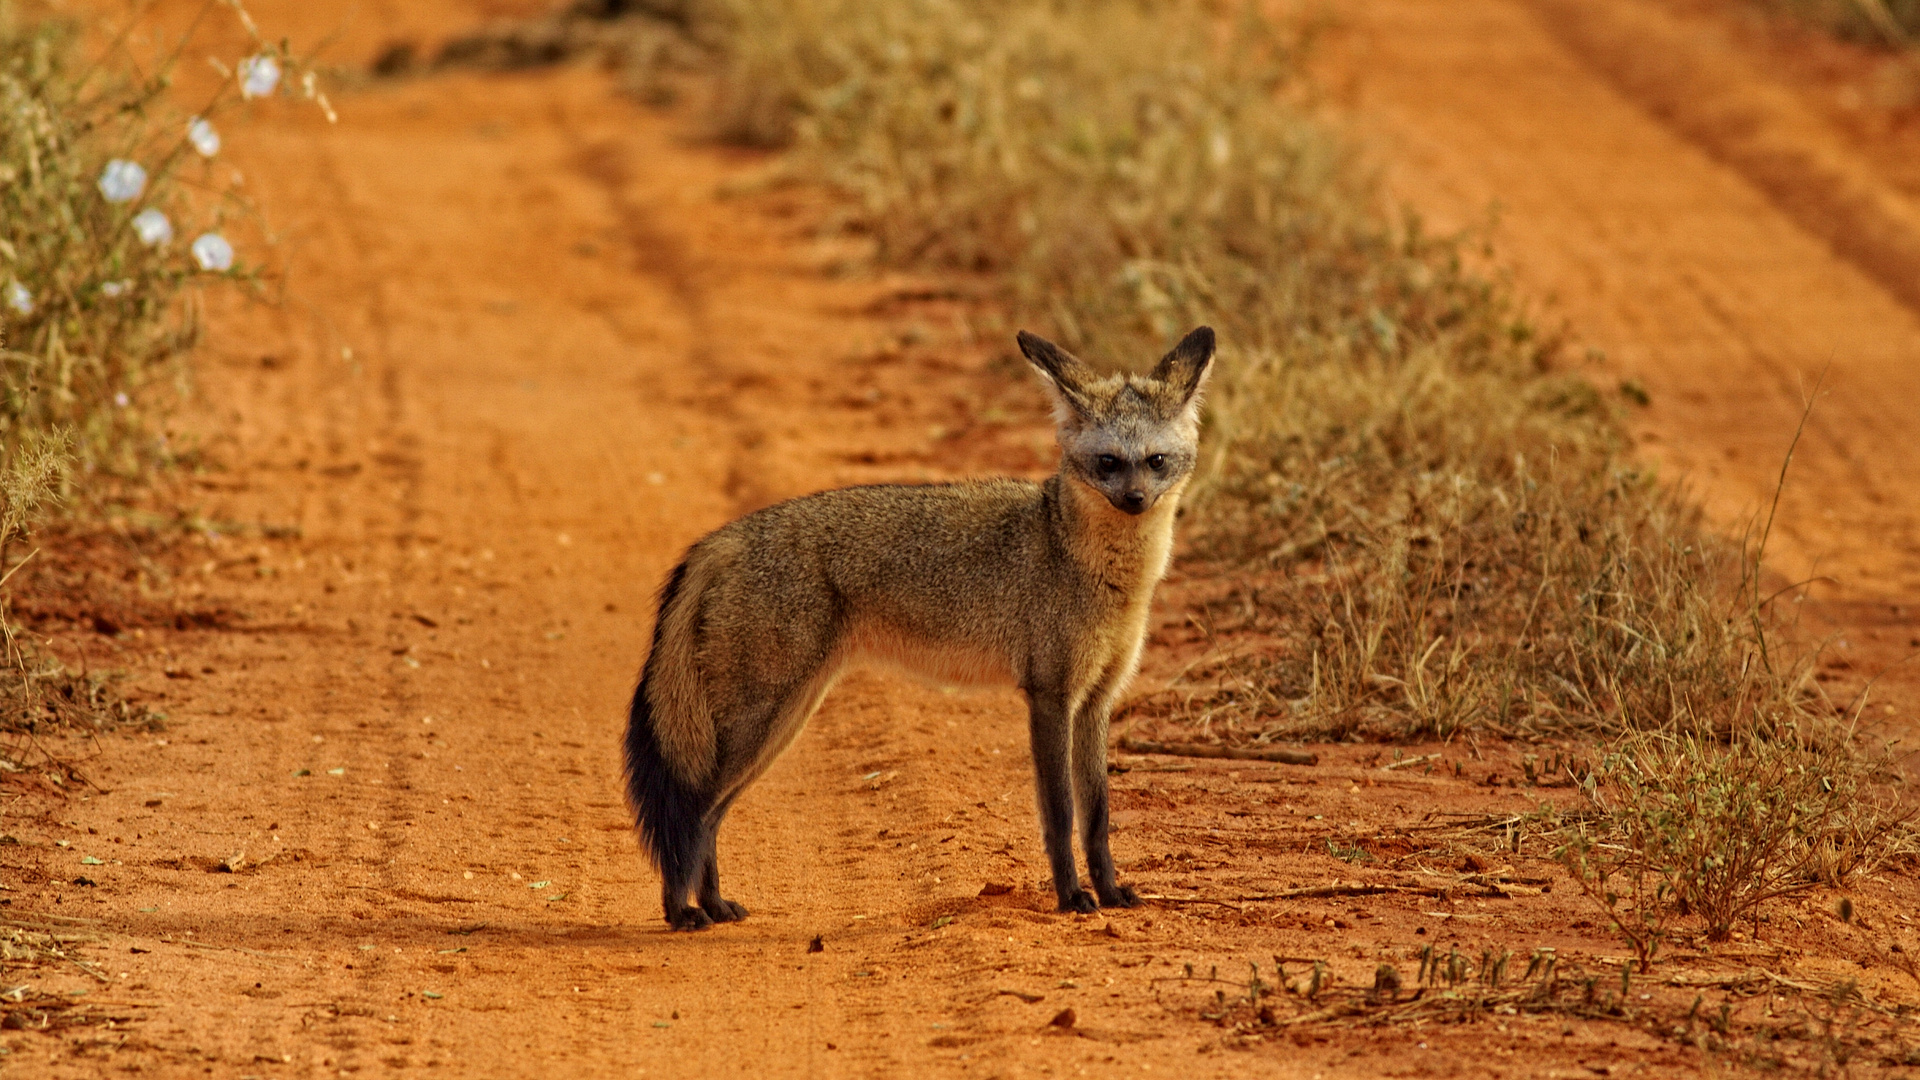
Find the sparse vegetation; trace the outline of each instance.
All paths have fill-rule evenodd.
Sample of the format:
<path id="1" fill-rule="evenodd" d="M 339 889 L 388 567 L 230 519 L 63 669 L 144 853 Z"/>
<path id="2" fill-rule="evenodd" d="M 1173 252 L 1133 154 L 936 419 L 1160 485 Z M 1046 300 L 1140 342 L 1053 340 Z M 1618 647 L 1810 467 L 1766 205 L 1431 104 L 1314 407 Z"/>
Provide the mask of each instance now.
<path id="1" fill-rule="evenodd" d="M 131 719 L 134 709 L 114 692 L 106 679 L 94 673 L 73 671 L 34 647 L 26 633 L 15 626 L 4 600 L 0 603 L 0 691 L 0 736 L 28 735 L 48 725 L 99 726 Z M 27 433 L 0 467 L 0 552 L 19 550 L 44 507 L 54 500 L 69 456 L 64 431 Z M 30 738 L 24 744 L 0 743 L 0 769 L 18 769 L 34 748 Z M 37 553 L 37 549 L 19 557 L 0 577 L 0 586 Z"/>
<path id="2" fill-rule="evenodd" d="M 78 970 L 100 983 L 107 983 L 110 978 L 80 954 L 80 946 L 96 943 L 104 937 L 85 921 L 44 914 L 26 916 L 11 914 L 0 919 L 0 978 L 9 983 L 43 969 Z M 130 1018 L 91 1008 L 83 996 L 53 993 L 23 982 L 0 987 L 0 1029 L 46 1031 L 124 1021 Z"/>
<path id="3" fill-rule="evenodd" d="M 48 507 L 96 505 L 174 459 L 161 422 L 185 385 L 178 359 L 197 337 L 197 287 L 204 282 L 252 276 L 219 227 L 243 206 L 227 173 L 213 168 L 222 140 L 212 120 L 231 97 L 258 97 L 287 90 L 283 79 L 300 68 L 284 47 L 264 44 L 240 3 L 223 4 L 255 39 L 252 55 L 237 59 L 218 90 L 189 117 L 169 99 L 174 56 L 131 58 L 126 34 L 115 37 L 105 55 L 81 57 L 78 25 L 57 18 L 33 17 L 0 0 L 0 552 L 7 577 L 33 554 L 23 550 L 31 525 Z M 99 678 L 69 671 L 31 646 L 0 613 L 6 686 L 0 688 L 0 731 L 28 730 L 42 722 L 118 718 L 126 709 Z M 309 77 L 296 91 L 328 107 Z"/>
<path id="4" fill-rule="evenodd" d="M 131 56 L 128 33 L 114 34 L 102 55 L 82 57 L 77 25 L 58 18 L 25 16 L 10 2 L 0 2 L 0 362 L 0 461 L 31 452 L 50 438 L 65 439 L 81 490 L 92 490 L 104 476 L 133 478 L 172 456 L 157 423 L 183 386 L 184 373 L 175 362 L 198 337 L 196 294 L 206 282 L 249 279 L 257 274 L 218 229 L 249 208 L 237 192 L 238 176 L 215 167 L 223 139 L 214 122 L 234 100 L 281 94 L 303 96 L 331 115 L 326 97 L 285 44 L 265 43 L 241 2 L 208 5 L 230 12 L 254 40 L 250 56 L 211 60 L 226 76 L 190 116 L 169 97 L 175 62 L 190 41 L 176 41 L 155 56 Z"/>
<path id="5" fill-rule="evenodd" d="M 1821 1077 L 1845 1072 L 1851 1062 L 1900 1067 L 1916 1061 L 1915 1033 L 1907 1007 L 1877 1002 L 1862 994 L 1854 980 L 1809 983 L 1754 968 L 1739 972 L 1672 972 L 1663 981 L 1637 980 L 1632 964 L 1618 966 L 1566 956 L 1550 946 L 1516 950 L 1487 946 L 1465 953 L 1456 945 L 1390 951 L 1419 966 L 1411 981 L 1394 962 L 1378 962 L 1370 983 L 1346 983 L 1332 974 L 1326 961 L 1275 957 L 1270 970 L 1248 961 L 1246 978 L 1224 977 L 1218 964 L 1202 974 L 1189 962 L 1183 975 L 1158 978 L 1163 1005 L 1182 1007 L 1221 1030 L 1225 1046 L 1248 1046 L 1280 1033 L 1340 1027 L 1424 1030 L 1524 1016 L 1595 1019 L 1636 1028 L 1653 1038 L 1688 1045 L 1726 1064 L 1767 1072 L 1802 1070 Z M 1768 1003 L 1762 1010 L 1749 1007 L 1756 998 Z"/>
<path id="6" fill-rule="evenodd" d="M 853 227 L 871 234 L 883 261 L 998 276 L 1015 311 L 1096 356 L 1142 358 L 1197 322 L 1216 324 L 1224 342 L 1210 469 L 1197 494 L 1190 567 L 1234 585 L 1208 613 L 1214 633 L 1257 646 L 1222 649 L 1153 705 L 1204 738 L 1241 743 L 1310 736 L 1451 734 L 1462 729 L 1732 727 L 1736 715 L 1787 724 L 1806 707 L 1797 671 L 1768 652 L 1753 618 L 1749 554 L 1704 532 L 1694 511 L 1632 462 L 1614 416 L 1624 405 L 1558 368 L 1559 340 L 1537 332 L 1500 287 L 1464 269 L 1459 244 L 1389 220 L 1360 166 L 1290 98 L 1298 41 L 1239 5 L 1173 10 L 1118 3 L 869 4 L 860 0 L 784 0 L 731 7 L 735 35 L 714 108 L 717 130 L 746 142 L 791 142 L 800 168 L 850 195 Z"/>
<path id="7" fill-rule="evenodd" d="M 1756 936 L 1761 908 L 1767 901 L 1829 884 L 1837 885 L 1886 856 L 1884 840 L 1905 818 L 1874 790 L 1849 747 L 1828 739 L 1803 746 L 1789 738 L 1737 738 L 1726 745 L 1696 732 L 1638 731 L 1622 737 L 1580 779 L 1589 812 L 1561 822 L 1556 856 L 1586 893 L 1600 903 L 1647 970 L 1679 919 L 1693 917 L 1709 941 L 1726 941 L 1744 920 Z"/>
<path id="8" fill-rule="evenodd" d="M 1538 947 L 1523 956 L 1508 949 L 1481 948 L 1478 952 L 1462 952 L 1457 943 L 1445 947 L 1426 945 L 1405 954 L 1419 966 L 1411 980 L 1393 962 L 1379 962 L 1370 985 L 1347 984 L 1335 977 L 1324 960 L 1304 961 L 1274 957 L 1270 977 L 1258 962 L 1249 962 L 1246 980 L 1222 978 L 1217 965 L 1201 976 L 1188 964 L 1184 975 L 1160 980 L 1189 991 L 1211 985 L 1212 1002 L 1199 1006 L 1199 1017 L 1242 1036 L 1292 1027 L 1347 1023 L 1373 1026 L 1465 1022 L 1490 1014 L 1552 1013 L 1561 1015 L 1632 1020 L 1649 1012 L 1630 1006 L 1631 976 L 1628 972 L 1595 972 L 1575 962 L 1564 963 L 1554 947 Z"/>

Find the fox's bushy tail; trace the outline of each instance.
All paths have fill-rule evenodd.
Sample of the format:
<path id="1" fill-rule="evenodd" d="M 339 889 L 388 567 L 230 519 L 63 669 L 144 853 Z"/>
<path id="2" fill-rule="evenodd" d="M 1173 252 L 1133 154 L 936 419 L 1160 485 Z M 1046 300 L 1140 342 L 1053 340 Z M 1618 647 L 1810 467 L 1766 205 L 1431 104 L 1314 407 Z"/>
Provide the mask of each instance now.
<path id="1" fill-rule="evenodd" d="M 662 877 L 664 888 L 669 894 L 692 887 L 704 856 L 704 822 L 711 796 L 691 783 L 667 756 L 657 726 L 652 693 L 661 679 L 662 643 L 668 629 L 670 610 L 686 584 L 687 566 L 684 562 L 675 568 L 662 590 L 650 654 L 631 702 L 625 741 L 625 762 L 628 793 L 641 841 Z M 685 903 L 685 892 L 669 897 L 669 904 Z"/>

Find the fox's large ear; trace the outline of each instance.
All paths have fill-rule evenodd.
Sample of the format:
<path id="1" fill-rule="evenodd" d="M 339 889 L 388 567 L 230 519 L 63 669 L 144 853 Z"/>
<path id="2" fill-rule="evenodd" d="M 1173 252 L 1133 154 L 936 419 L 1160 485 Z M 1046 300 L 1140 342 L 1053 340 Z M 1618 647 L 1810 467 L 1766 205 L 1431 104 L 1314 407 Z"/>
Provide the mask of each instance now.
<path id="1" fill-rule="evenodd" d="M 1082 361 L 1047 340 L 1023 330 L 1018 333 L 1017 342 L 1022 352 L 1040 373 L 1056 403 L 1057 418 L 1063 422 L 1071 415 L 1087 416 L 1090 406 L 1084 385 L 1094 376 L 1092 370 Z"/>
<path id="2" fill-rule="evenodd" d="M 1150 376 L 1169 387 L 1181 408 L 1197 407 L 1199 394 L 1211 371 L 1211 361 L 1215 353 L 1215 333 L 1211 327 L 1203 325 L 1190 332 L 1156 365 Z"/>

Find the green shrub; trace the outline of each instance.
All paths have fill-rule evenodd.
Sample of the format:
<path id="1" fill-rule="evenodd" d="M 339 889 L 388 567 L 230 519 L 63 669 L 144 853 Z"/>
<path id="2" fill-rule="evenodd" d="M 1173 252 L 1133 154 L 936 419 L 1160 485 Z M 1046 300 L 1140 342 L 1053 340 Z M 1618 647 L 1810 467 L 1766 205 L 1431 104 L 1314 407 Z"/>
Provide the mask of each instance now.
<path id="1" fill-rule="evenodd" d="M 1803 741 L 1775 736 L 1735 738 L 1730 744 L 1691 733 L 1631 732 L 1579 777 L 1587 813 L 1554 816 L 1560 843 L 1554 853 L 1585 892 L 1601 904 L 1636 951 L 1644 972 L 1679 918 L 1695 917 L 1710 941 L 1725 941 L 1744 919 L 1756 933 L 1765 902 L 1825 885 L 1837 885 L 1886 857 L 1888 836 L 1904 826 L 1907 817 L 1870 786 L 1867 772 L 1846 742 L 1822 736 Z"/>

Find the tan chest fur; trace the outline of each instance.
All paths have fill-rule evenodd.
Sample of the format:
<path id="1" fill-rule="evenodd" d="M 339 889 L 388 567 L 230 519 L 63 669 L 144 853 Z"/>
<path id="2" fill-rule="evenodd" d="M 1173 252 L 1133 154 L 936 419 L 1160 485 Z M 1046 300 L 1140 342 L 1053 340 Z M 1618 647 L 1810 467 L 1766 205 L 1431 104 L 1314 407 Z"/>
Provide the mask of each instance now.
<path id="1" fill-rule="evenodd" d="M 1181 489 L 1170 490 L 1145 514 L 1133 516 L 1114 509 L 1105 498 L 1079 484 L 1071 484 L 1075 507 L 1085 527 L 1076 538 L 1073 554 L 1097 584 L 1096 602 L 1101 610 L 1088 613 L 1084 639 L 1077 646 L 1072 696 L 1076 701 L 1097 684 L 1109 684 L 1117 694 L 1132 677 L 1144 639 L 1153 593 L 1170 563 L 1174 522 Z"/>

